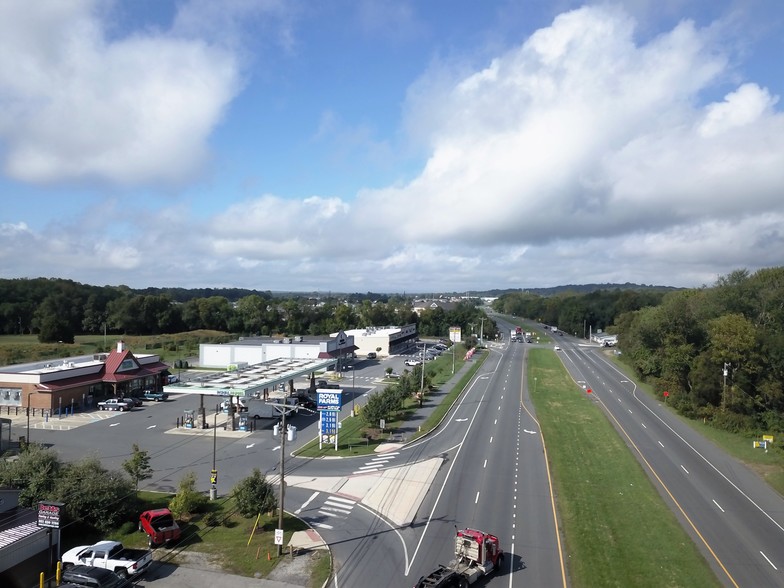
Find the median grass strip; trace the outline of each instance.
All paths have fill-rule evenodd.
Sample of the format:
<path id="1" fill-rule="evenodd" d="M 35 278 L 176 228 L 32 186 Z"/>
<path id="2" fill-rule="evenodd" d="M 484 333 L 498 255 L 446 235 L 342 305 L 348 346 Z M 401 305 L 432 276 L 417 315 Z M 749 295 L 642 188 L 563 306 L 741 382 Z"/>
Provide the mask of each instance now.
<path id="1" fill-rule="evenodd" d="M 579 587 L 611 586 L 640 588 L 721 586 L 708 564 L 652 484 L 644 471 L 595 401 L 569 378 L 556 354 L 549 350 L 532 349 L 528 361 L 528 385 L 547 447 L 558 504 L 572 586 Z"/>

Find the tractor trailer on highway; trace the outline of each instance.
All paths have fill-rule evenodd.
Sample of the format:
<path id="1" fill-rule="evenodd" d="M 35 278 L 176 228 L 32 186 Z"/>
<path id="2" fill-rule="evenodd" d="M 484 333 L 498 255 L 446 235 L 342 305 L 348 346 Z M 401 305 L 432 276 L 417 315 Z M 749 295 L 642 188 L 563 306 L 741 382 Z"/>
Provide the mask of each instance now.
<path id="1" fill-rule="evenodd" d="M 476 582 L 481 578 L 499 569 L 503 561 L 503 554 L 498 537 L 482 531 L 471 529 L 456 530 L 454 546 L 455 559 L 447 565 L 441 565 L 435 570 L 426 576 L 421 577 L 414 588 L 464 588 Z"/>

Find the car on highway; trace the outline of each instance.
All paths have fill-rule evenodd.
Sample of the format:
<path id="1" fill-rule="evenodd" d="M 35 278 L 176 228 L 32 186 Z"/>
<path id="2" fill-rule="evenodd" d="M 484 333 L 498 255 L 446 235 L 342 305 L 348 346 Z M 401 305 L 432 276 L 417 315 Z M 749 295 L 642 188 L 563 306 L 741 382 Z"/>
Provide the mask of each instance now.
<path id="1" fill-rule="evenodd" d="M 559 351 L 561 350 L 560 346 L 556 345 L 555 344 L 554 349 L 555 351 Z"/>

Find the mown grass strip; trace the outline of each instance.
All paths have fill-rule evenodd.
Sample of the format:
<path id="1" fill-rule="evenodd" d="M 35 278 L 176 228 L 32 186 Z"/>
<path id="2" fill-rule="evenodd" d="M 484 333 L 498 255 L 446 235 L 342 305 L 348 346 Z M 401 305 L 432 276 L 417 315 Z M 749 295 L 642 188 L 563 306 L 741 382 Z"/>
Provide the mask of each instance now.
<path id="1" fill-rule="evenodd" d="M 721 586 L 719 582 L 695 545 L 662 499 L 642 468 L 594 400 L 571 380 L 554 352 L 543 349 L 532 349 L 529 354 L 527 375 L 528 385 L 548 450 L 572 586 L 589 588 L 610 586 L 643 588 Z"/>

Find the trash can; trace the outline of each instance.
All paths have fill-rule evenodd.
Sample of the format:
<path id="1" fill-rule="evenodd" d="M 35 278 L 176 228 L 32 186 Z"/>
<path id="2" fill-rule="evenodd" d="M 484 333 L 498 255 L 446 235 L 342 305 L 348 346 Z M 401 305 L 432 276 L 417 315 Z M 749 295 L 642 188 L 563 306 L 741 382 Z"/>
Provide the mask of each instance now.
<path id="1" fill-rule="evenodd" d="M 288 441 L 292 441 L 296 439 L 296 426 L 290 425 L 288 427 L 287 435 L 287 439 Z"/>

